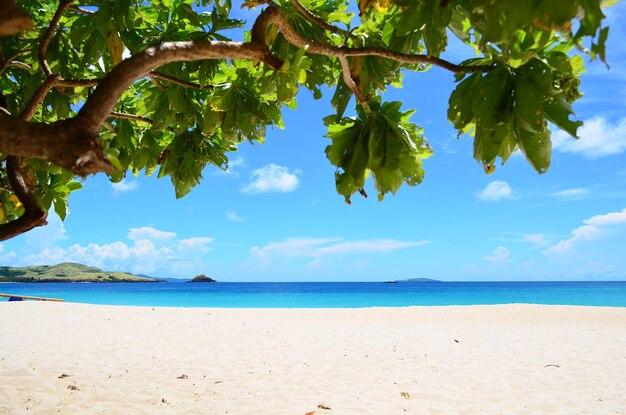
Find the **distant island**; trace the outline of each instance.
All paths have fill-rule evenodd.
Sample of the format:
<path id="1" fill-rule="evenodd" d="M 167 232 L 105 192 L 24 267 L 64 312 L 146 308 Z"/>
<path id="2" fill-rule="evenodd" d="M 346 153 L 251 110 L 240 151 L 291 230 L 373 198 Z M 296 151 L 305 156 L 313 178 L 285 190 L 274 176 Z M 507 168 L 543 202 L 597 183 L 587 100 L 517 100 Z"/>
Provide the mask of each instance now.
<path id="1" fill-rule="evenodd" d="M 124 272 L 109 272 L 103 271 L 98 268 L 76 263 L 63 263 L 50 266 L 49 265 L 22 267 L 0 267 L 0 282 L 31 283 L 58 282 L 163 282 L 157 279 L 139 276 Z"/>
<path id="2" fill-rule="evenodd" d="M 216 283 L 217 281 L 203 274 L 200 274 L 193 278 L 190 282 L 195 283 Z"/>
<path id="3" fill-rule="evenodd" d="M 443 282 L 440 280 L 433 279 L 427 278 L 409 278 L 411 279 L 395 280 L 385 281 L 382 283 L 388 283 L 386 284 L 395 283 L 418 282 Z"/>

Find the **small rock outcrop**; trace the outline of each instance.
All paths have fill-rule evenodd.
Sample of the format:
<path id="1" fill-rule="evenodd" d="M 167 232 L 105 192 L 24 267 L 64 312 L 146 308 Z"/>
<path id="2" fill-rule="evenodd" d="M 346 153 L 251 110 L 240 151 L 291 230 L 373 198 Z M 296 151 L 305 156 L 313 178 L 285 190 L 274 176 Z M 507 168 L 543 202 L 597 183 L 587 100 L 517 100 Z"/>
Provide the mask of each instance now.
<path id="1" fill-rule="evenodd" d="M 190 282 L 195 283 L 199 282 L 210 283 L 216 283 L 217 281 L 203 274 L 200 274 L 193 278 Z"/>

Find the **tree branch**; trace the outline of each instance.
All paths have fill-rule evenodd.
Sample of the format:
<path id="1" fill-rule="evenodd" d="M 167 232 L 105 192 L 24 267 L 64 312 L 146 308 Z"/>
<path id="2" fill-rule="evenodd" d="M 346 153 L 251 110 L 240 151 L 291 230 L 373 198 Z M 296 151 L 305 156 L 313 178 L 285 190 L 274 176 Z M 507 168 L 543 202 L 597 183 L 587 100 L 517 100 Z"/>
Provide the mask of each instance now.
<path id="1" fill-rule="evenodd" d="M 264 43 L 254 42 L 244 43 L 201 40 L 183 42 L 168 42 L 148 48 L 141 52 L 126 59 L 116 66 L 100 82 L 79 113 L 79 118 L 83 119 L 90 133 L 96 133 L 102 123 L 112 111 L 119 98 L 130 85 L 138 79 L 149 75 L 152 70 L 165 64 L 172 62 L 194 61 L 208 59 L 244 59 L 264 61 L 269 54 L 269 49 Z"/>
<path id="2" fill-rule="evenodd" d="M 89 130 L 81 119 L 76 118 L 56 122 L 51 124 L 27 122 L 17 118 L 0 113 L 0 150 L 3 154 L 42 159 L 67 169 L 83 177 L 89 174 L 94 174 L 102 171 L 111 173 L 115 171 L 114 167 L 107 161 L 101 148 L 97 132 L 89 134 Z"/>
<path id="3" fill-rule="evenodd" d="M 0 225 L 0 241 L 6 240 L 28 231 L 35 227 L 47 224 L 46 219 L 48 213 L 42 210 L 37 200 L 28 187 L 20 171 L 20 158 L 15 156 L 8 156 L 6 163 L 7 176 L 12 190 L 24 207 L 24 213 L 18 218 L 7 223 Z"/>
<path id="4" fill-rule="evenodd" d="M 130 114 L 116 112 L 112 112 L 109 117 L 118 118 L 132 120 L 152 124 L 153 120 L 149 118 L 144 117 Z"/>
<path id="5" fill-rule="evenodd" d="M 39 46 L 38 53 L 38 58 L 41 66 L 45 74 L 48 76 L 52 74 L 51 70 L 47 62 L 46 58 L 46 54 L 47 48 L 52 38 L 60 20 L 62 15 L 65 10 L 74 0 L 60 0 L 59 5 L 47 30 L 43 37 Z"/>
<path id="6" fill-rule="evenodd" d="M 203 86 L 199 84 L 179 79 L 175 77 L 158 72 L 152 71 L 148 74 L 151 79 L 152 77 L 168 81 L 172 83 L 177 84 L 181 86 L 189 88 L 202 90 L 211 89 L 211 87 L 207 86 Z"/>
<path id="7" fill-rule="evenodd" d="M 7 67 L 11 66 L 11 65 L 17 57 L 21 55 L 30 51 L 30 49 L 25 49 L 16 52 L 7 59 L 0 64 L 0 76 L 5 71 Z"/>
<path id="8" fill-rule="evenodd" d="M 370 113 L 370 109 L 367 101 L 358 87 L 354 81 L 351 74 L 348 59 L 344 56 L 339 56 L 338 58 L 341 64 L 342 68 L 343 79 L 346 84 L 354 94 L 359 104 L 362 106 L 366 113 Z"/>
<path id="9" fill-rule="evenodd" d="M 42 85 L 36 90 L 33 96 L 26 106 L 22 111 L 20 118 L 25 121 L 31 120 L 47 94 L 56 84 L 59 78 L 58 76 L 54 75 L 49 75 L 46 79 Z"/>
<path id="10" fill-rule="evenodd" d="M 307 53 L 336 57 L 361 56 L 378 56 L 403 63 L 412 64 L 431 64 L 448 70 L 457 73 L 471 73 L 482 72 L 490 70 L 491 66 L 486 65 L 476 66 L 465 66 L 457 65 L 443 59 L 427 55 L 411 55 L 380 48 L 367 47 L 357 48 L 352 48 L 340 47 L 316 42 L 303 37 L 293 29 L 288 21 L 280 12 L 277 6 L 271 5 L 261 13 L 266 15 L 266 21 L 270 24 L 275 24 L 279 29 L 287 41 L 297 47 L 306 49 Z"/>
<path id="11" fill-rule="evenodd" d="M 292 3 L 301 14 L 308 20 L 314 24 L 323 28 L 333 33 L 338 34 L 345 34 L 346 31 L 330 24 L 315 15 L 311 12 L 298 0 L 291 0 Z"/>

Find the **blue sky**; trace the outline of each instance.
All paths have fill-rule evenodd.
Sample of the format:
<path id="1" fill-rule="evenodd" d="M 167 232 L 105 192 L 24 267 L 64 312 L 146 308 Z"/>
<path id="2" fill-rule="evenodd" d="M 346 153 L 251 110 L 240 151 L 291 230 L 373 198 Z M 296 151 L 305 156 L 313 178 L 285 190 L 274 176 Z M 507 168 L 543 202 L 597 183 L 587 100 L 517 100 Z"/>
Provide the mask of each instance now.
<path id="1" fill-rule="evenodd" d="M 412 188 L 404 186 L 398 193 L 378 203 L 370 182 L 368 200 L 355 196 L 351 207 L 334 190 L 334 170 L 323 154 L 328 141 L 321 118 L 333 111 L 327 97 L 315 102 L 306 90 L 301 90 L 296 111 L 284 109 L 285 129 L 269 130 L 265 145 L 242 145 L 239 152 L 232 154 L 229 174 L 207 167 L 202 183 L 183 199 L 176 200 L 169 179 L 131 177 L 114 186 L 103 175 L 87 178 L 83 189 L 70 197 L 70 213 L 64 223 L 51 213 L 48 226 L 0 244 L 0 264 L 15 266 L 75 261 L 111 270 L 122 270 L 159 277 L 190 278 L 201 272 L 222 281 L 362 281 L 426 277 L 449 280 L 626 280 L 626 149 L 626 25 L 626 2 L 607 10 L 611 27 L 608 49 L 609 70 L 601 62 L 590 62 L 581 87 L 585 95 L 575 106 L 577 116 L 585 122 L 579 142 L 558 131 L 553 135 L 554 147 L 551 170 L 540 177 L 519 154 L 489 177 L 472 158 L 472 141 L 468 136 L 457 140 L 455 131 L 446 119 L 447 100 L 454 86 L 452 74 L 437 68 L 418 74 L 406 73 L 404 89 L 389 89 L 384 99 L 405 101 L 404 108 L 417 108 L 412 120 L 423 127 L 436 155 L 425 161 L 426 176 L 422 185 Z M 446 53 L 449 60 L 458 61 L 468 53 L 453 45 Z"/>

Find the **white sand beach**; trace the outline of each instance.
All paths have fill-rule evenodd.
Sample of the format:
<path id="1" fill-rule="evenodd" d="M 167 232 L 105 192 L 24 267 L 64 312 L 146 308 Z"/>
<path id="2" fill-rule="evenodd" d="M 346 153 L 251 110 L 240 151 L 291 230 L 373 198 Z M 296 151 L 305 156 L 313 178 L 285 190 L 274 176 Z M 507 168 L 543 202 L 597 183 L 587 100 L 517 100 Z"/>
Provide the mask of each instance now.
<path id="1" fill-rule="evenodd" d="M 301 414 L 626 414 L 626 308 L 521 305 L 347 309 L 201 309 L 99 306 L 78 304 L 33 302 L 0 303 L 0 414 Z"/>

